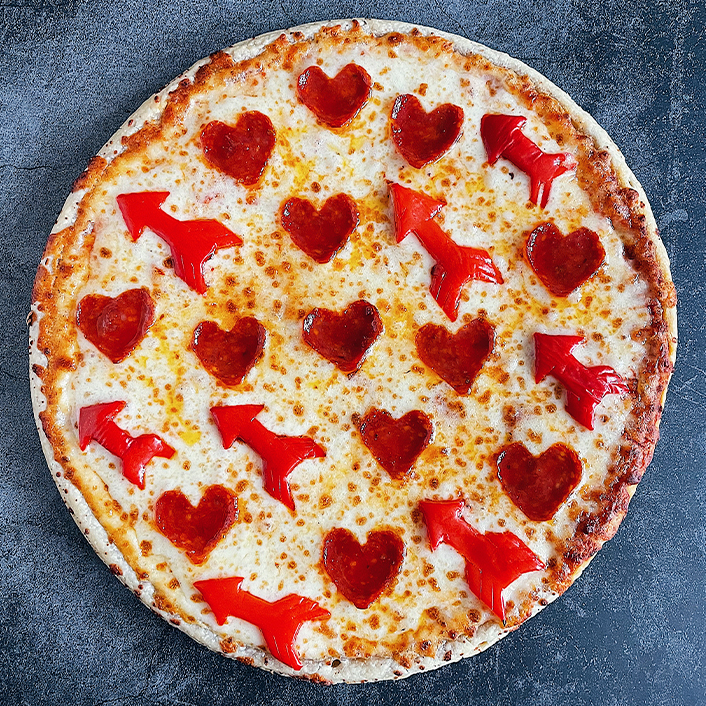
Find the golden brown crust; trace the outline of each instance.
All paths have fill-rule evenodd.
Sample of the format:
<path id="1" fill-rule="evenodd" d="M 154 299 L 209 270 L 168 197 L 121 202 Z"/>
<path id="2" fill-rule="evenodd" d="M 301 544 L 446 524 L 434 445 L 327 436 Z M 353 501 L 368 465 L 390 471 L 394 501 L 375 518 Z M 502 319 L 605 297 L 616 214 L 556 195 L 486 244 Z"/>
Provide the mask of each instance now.
<path id="1" fill-rule="evenodd" d="M 578 126 L 572 113 L 556 98 L 541 91 L 529 77 L 491 63 L 482 55 L 459 56 L 449 38 L 424 35 L 416 29 L 406 34 L 394 32 L 374 38 L 357 22 L 345 31 L 339 26 L 321 28 L 314 41 L 333 47 L 359 40 L 387 46 L 391 60 L 402 46 L 410 45 L 431 56 L 451 54 L 464 71 L 487 72 L 489 83 L 512 90 L 547 125 L 550 135 L 560 144 L 574 145 L 578 153 L 577 180 L 592 197 L 594 209 L 609 219 L 624 241 L 625 255 L 649 288 L 650 325 L 639 332 L 649 352 L 629 393 L 635 403 L 613 465 L 605 475 L 604 487 L 586 499 L 599 509 L 581 514 L 575 535 L 563 544 L 560 560 L 551 565 L 552 589 L 559 593 L 566 589 L 603 543 L 612 537 L 626 512 L 634 488 L 652 458 L 663 400 L 673 365 L 676 332 L 667 313 L 676 306 L 675 290 L 658 249 L 658 234 L 646 215 L 647 203 L 615 165 L 615 157 Z M 307 49 L 309 40 L 302 34 L 282 34 L 257 55 L 237 62 L 227 52 L 217 52 L 190 77 L 183 78 L 162 102 L 157 116 L 122 137 L 119 154 L 110 159 L 98 155 L 74 184 L 74 193 L 82 193 L 73 224 L 51 235 L 34 285 L 33 298 L 38 319 L 37 350 L 47 361 L 33 365 L 46 406 L 37 414 L 65 478 L 76 486 L 132 568 L 142 565 L 129 533 L 130 514 L 112 499 L 105 484 L 96 476 L 89 479 L 73 467 L 57 405 L 57 393 L 80 361 L 75 318 L 76 294 L 85 283 L 87 262 L 93 245 L 91 214 L 98 187 L 131 164 L 150 144 L 180 132 L 186 110 L 194 100 L 224 83 L 255 80 L 260 72 L 291 68 Z M 345 643 L 345 657 L 364 660 L 385 650 L 406 670 L 411 669 L 417 655 L 434 658 L 440 650 L 445 662 L 444 644 L 475 637 L 479 616 L 472 611 L 453 619 L 432 608 L 427 611 L 428 623 L 422 628 L 372 643 L 353 635 Z M 159 612 L 194 620 L 157 587 L 161 584 L 144 571 L 140 577 L 158 584 L 151 603 Z M 529 601 L 505 628 L 514 628 L 538 609 Z M 223 653 L 235 653 L 241 648 L 230 638 L 219 640 Z M 252 658 L 236 655 L 243 662 L 253 662 Z M 315 673 L 308 678 L 326 680 Z"/>

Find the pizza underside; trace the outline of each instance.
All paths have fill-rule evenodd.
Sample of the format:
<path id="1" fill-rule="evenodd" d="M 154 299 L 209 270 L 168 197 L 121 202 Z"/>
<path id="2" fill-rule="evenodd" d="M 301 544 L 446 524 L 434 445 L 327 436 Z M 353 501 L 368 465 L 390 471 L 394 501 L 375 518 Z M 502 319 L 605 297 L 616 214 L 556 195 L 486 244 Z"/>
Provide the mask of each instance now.
<path id="1" fill-rule="evenodd" d="M 148 606 L 212 649 L 279 673 L 332 682 L 399 678 L 477 653 L 514 629 L 566 589 L 615 530 L 652 455 L 676 344 L 675 298 L 667 261 L 646 197 L 609 137 L 560 90 L 518 61 L 450 34 L 373 20 L 311 25 L 245 42 L 203 61 L 144 104 L 108 143 L 76 183 L 52 233 L 35 282 L 30 348 L 33 399 L 42 443 L 54 478 L 79 526 L 108 565 Z"/>

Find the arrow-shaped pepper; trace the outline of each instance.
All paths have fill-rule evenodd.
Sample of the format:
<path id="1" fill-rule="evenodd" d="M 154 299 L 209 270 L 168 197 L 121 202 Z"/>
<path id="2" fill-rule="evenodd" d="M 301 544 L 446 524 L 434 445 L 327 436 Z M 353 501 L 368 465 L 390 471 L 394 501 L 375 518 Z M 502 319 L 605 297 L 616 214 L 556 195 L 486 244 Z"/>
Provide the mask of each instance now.
<path id="1" fill-rule="evenodd" d="M 527 117 L 497 114 L 485 114 L 481 120 L 481 137 L 487 153 L 489 165 L 493 165 L 502 156 L 530 176 L 530 201 L 537 205 L 542 191 L 540 207 L 545 208 L 548 201 L 553 180 L 560 175 L 575 169 L 578 163 L 570 153 L 545 153 L 531 140 L 520 131 L 526 121 Z"/>
<path id="2" fill-rule="evenodd" d="M 123 476 L 143 490 L 145 486 L 144 477 L 146 464 L 155 456 L 170 459 L 176 451 L 155 434 L 144 434 L 134 438 L 117 425 L 112 419 L 127 405 L 123 400 L 84 407 L 80 410 L 78 428 L 80 449 L 84 450 L 93 439 L 108 451 L 122 460 Z"/>
<path id="3" fill-rule="evenodd" d="M 461 290 L 468 281 L 474 280 L 503 284 L 503 278 L 486 250 L 460 246 L 455 243 L 433 219 L 445 204 L 421 193 L 394 183 L 388 183 L 392 198 L 395 222 L 396 242 L 400 242 L 412 231 L 436 263 L 432 270 L 430 292 L 443 310 L 452 321 L 456 321 Z"/>
<path id="4" fill-rule="evenodd" d="M 436 550 L 441 543 L 449 544 L 466 559 L 466 579 L 472 592 L 504 622 L 506 613 L 502 591 L 524 573 L 543 569 L 546 565 L 512 532 L 489 532 L 482 535 L 460 516 L 464 506 L 464 500 L 460 498 L 446 501 L 420 501 L 419 507 L 424 516 L 432 550 Z"/>
<path id="5" fill-rule="evenodd" d="M 566 410 L 573 418 L 588 429 L 593 430 L 594 411 L 605 395 L 626 393 L 630 390 L 621 376 L 611 367 L 602 365 L 587 367 L 575 358 L 571 352 L 574 347 L 584 341 L 584 337 L 567 335 L 550 335 L 535 332 L 535 382 L 540 383 L 548 374 L 554 377 L 566 388 Z"/>
<path id="6" fill-rule="evenodd" d="M 295 509 L 294 501 L 291 494 L 288 477 L 301 462 L 307 459 L 325 457 L 325 451 L 309 437 L 278 435 L 268 429 L 255 419 L 265 405 L 238 405 L 234 406 L 217 406 L 210 409 L 221 435 L 224 448 L 230 448 L 236 439 L 250 446 L 262 459 L 263 484 L 268 493 L 291 509 Z"/>
<path id="7" fill-rule="evenodd" d="M 298 632 L 304 622 L 330 618 L 330 613 L 313 600 L 294 594 L 290 594 L 274 602 L 269 602 L 240 588 L 243 578 L 239 577 L 224 578 L 195 581 L 194 586 L 202 595 L 211 608 L 219 625 L 223 625 L 230 616 L 241 619 L 254 625 L 259 628 L 272 655 L 295 670 L 301 670 L 302 664 L 294 645 Z"/>
<path id="8" fill-rule="evenodd" d="M 215 219 L 201 219 L 186 221 L 180 221 L 161 210 L 161 206 L 168 196 L 170 192 L 137 192 L 117 196 L 117 202 L 128 230 L 133 241 L 137 241 L 147 227 L 166 242 L 170 249 L 175 273 L 180 278 L 189 286 L 202 294 L 206 292 L 207 286 L 204 280 L 203 267 L 206 261 L 219 249 L 242 244 L 243 240 Z"/>

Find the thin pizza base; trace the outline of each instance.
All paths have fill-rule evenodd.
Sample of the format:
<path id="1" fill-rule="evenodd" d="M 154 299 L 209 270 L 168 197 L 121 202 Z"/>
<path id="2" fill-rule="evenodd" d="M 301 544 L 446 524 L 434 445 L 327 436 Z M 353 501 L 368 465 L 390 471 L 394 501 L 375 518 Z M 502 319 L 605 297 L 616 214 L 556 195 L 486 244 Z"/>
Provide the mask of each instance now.
<path id="1" fill-rule="evenodd" d="M 39 302 L 34 303 L 30 334 L 30 370 L 33 402 L 43 448 L 57 486 L 77 522 L 101 558 L 145 604 L 207 647 L 254 665 L 288 675 L 333 682 L 357 682 L 399 678 L 469 656 L 490 646 L 565 590 L 581 572 L 605 540 L 610 539 L 624 515 L 635 485 L 649 462 L 656 441 L 658 420 L 676 350 L 676 309 L 667 260 L 647 199 L 616 146 L 601 128 L 565 94 L 523 63 L 457 36 L 402 23 L 364 20 L 312 24 L 289 30 L 284 36 L 293 43 L 305 42 L 323 28 L 340 25 L 344 29 L 380 37 L 396 31 L 407 36 L 437 36 L 449 41 L 457 53 L 478 55 L 499 66 L 526 78 L 539 95 L 554 98 L 567 112 L 574 127 L 593 141 L 596 158 L 599 171 L 602 163 L 618 177 L 606 190 L 604 205 L 616 225 L 621 221 L 642 234 L 642 258 L 652 269 L 645 273 L 653 289 L 653 299 L 660 306 L 650 332 L 654 345 L 650 375 L 640 382 L 647 387 L 641 390 L 639 420 L 633 423 L 616 457 L 613 485 L 592 503 L 593 513 L 582 521 L 574 539 L 565 546 L 563 572 L 547 590 L 535 587 L 535 600 L 505 627 L 486 612 L 468 637 L 440 638 L 437 627 L 435 648 L 426 651 L 417 644 L 389 656 L 370 655 L 358 658 L 342 654 L 326 659 L 304 659 L 304 668 L 298 673 L 272 658 L 255 637 L 251 645 L 225 641 L 208 621 L 184 619 L 184 613 L 166 598 L 162 585 L 154 586 L 151 578 L 139 577 L 128 560 L 108 533 L 66 471 L 71 463 L 52 445 L 45 430 L 48 401 L 44 388 L 48 370 L 53 375 L 72 364 L 57 358 L 42 339 L 42 317 L 51 316 L 53 303 L 45 296 L 62 279 L 62 261 L 78 243 L 60 242 L 61 235 L 81 217 L 81 200 L 120 150 L 124 140 L 138 133 L 142 127 L 161 118 L 173 94 L 185 79 L 192 81 L 210 60 L 200 62 L 154 97 L 145 102 L 106 145 L 67 201 L 58 219 L 43 263 L 44 279 L 38 281 Z M 283 34 L 276 32 L 237 45 L 226 51 L 235 62 L 246 61 L 259 55 Z M 50 434 L 61 428 L 71 431 L 72 420 L 62 419 L 56 410 L 51 410 Z M 635 198 L 627 201 L 619 191 L 625 187 L 634 190 Z M 110 532 L 119 534 L 111 518 L 102 517 Z"/>

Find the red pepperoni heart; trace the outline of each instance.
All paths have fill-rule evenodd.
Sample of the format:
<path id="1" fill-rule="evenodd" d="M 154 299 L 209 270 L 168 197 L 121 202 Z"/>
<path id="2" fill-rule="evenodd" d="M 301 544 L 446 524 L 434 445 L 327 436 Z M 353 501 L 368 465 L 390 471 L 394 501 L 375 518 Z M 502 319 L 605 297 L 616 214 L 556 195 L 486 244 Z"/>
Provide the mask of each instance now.
<path id="1" fill-rule="evenodd" d="M 582 474 L 582 465 L 576 452 L 566 445 L 559 443 L 553 445 L 539 456 L 535 458 L 522 443 L 513 443 L 499 453 L 497 459 L 498 476 L 505 491 L 520 510 L 532 521 L 543 521 L 550 520 L 580 481 Z"/>
<path id="2" fill-rule="evenodd" d="M 275 144 L 275 129 L 267 116 L 257 111 L 250 111 L 240 115 L 234 127 L 219 121 L 210 122 L 201 131 L 201 146 L 205 157 L 210 164 L 246 186 L 252 186 L 260 180 Z"/>
<path id="3" fill-rule="evenodd" d="M 566 296 L 576 289 L 593 276 L 602 264 L 605 257 L 605 251 L 596 232 L 580 227 L 564 237 L 558 228 L 551 222 L 544 222 L 539 225 L 528 235 L 526 243 L 526 256 L 533 270 L 551 293 L 558 296 Z"/>
<path id="4" fill-rule="evenodd" d="M 368 533 L 366 544 L 361 546 L 352 533 L 346 529 L 334 528 L 326 535 L 323 546 L 323 565 L 340 593 L 358 608 L 363 609 L 369 607 L 394 580 L 400 570 L 405 555 L 404 542 L 395 532 L 386 530 Z"/>
<path id="5" fill-rule="evenodd" d="M 456 141 L 460 134 L 463 122 L 464 114 L 460 107 L 449 103 L 441 105 L 429 113 L 425 111 L 420 102 L 414 95 L 404 94 L 396 98 L 391 114 L 391 124 L 392 136 L 398 150 L 411 166 L 419 168 L 440 158 Z"/>
<path id="6" fill-rule="evenodd" d="M 377 309 L 367 301 L 360 300 L 351 304 L 341 313 L 320 308 L 315 308 L 303 319 L 303 338 L 308 345 L 339 368 L 343 373 L 352 373 L 358 370 L 368 350 L 383 330 L 383 325 Z"/>
<path id="7" fill-rule="evenodd" d="M 194 507 L 180 490 L 167 491 L 158 498 L 155 507 L 155 519 L 160 532 L 181 550 L 185 551 L 191 562 L 195 564 L 203 563 L 211 551 L 225 535 L 237 518 L 237 498 L 232 492 L 220 485 L 212 485 L 206 489 L 198 505 Z"/>
<path id="8" fill-rule="evenodd" d="M 309 201 L 298 198 L 291 198 L 282 206 L 281 213 L 282 226 L 289 234 L 295 245 L 316 261 L 323 264 L 329 262 L 344 245 L 359 222 L 359 214 L 355 201 L 347 194 L 338 194 L 329 198 L 318 212 Z"/>
<path id="9" fill-rule="evenodd" d="M 80 302 L 77 309 L 77 325 L 87 339 L 114 363 L 118 363 L 124 359 L 137 347 L 154 321 L 154 305 L 147 288 L 127 290 L 115 298 L 102 295 L 87 295 Z"/>
<path id="10" fill-rule="evenodd" d="M 317 66 L 311 66 L 304 70 L 298 78 L 297 93 L 299 100 L 316 115 L 320 121 L 331 127 L 341 127 L 354 118 L 368 100 L 372 80 L 366 70 L 353 63 L 349 63 L 334 78 L 330 78 Z"/>
<path id="11" fill-rule="evenodd" d="M 230 386 L 240 384 L 245 376 L 261 356 L 266 338 L 266 331 L 263 325 L 253 317 L 245 317 L 238 320 L 230 331 L 224 331 L 213 321 L 203 321 L 195 328 L 190 348 L 197 356 L 206 370 L 224 384 Z"/>
<path id="12" fill-rule="evenodd" d="M 396 480 L 402 479 L 411 468 L 420 454 L 428 445 L 433 433 L 433 426 L 429 417 L 421 411 L 414 410 L 395 420 L 388 411 L 372 408 L 360 422 L 360 431 L 363 442 L 382 467 Z"/>
<path id="13" fill-rule="evenodd" d="M 460 394 L 464 395 L 468 393 L 484 362 L 493 349 L 494 343 L 494 327 L 485 320 L 478 318 L 460 328 L 456 334 L 452 334 L 442 326 L 428 323 L 418 331 L 415 340 L 418 354 L 421 360 Z"/>

